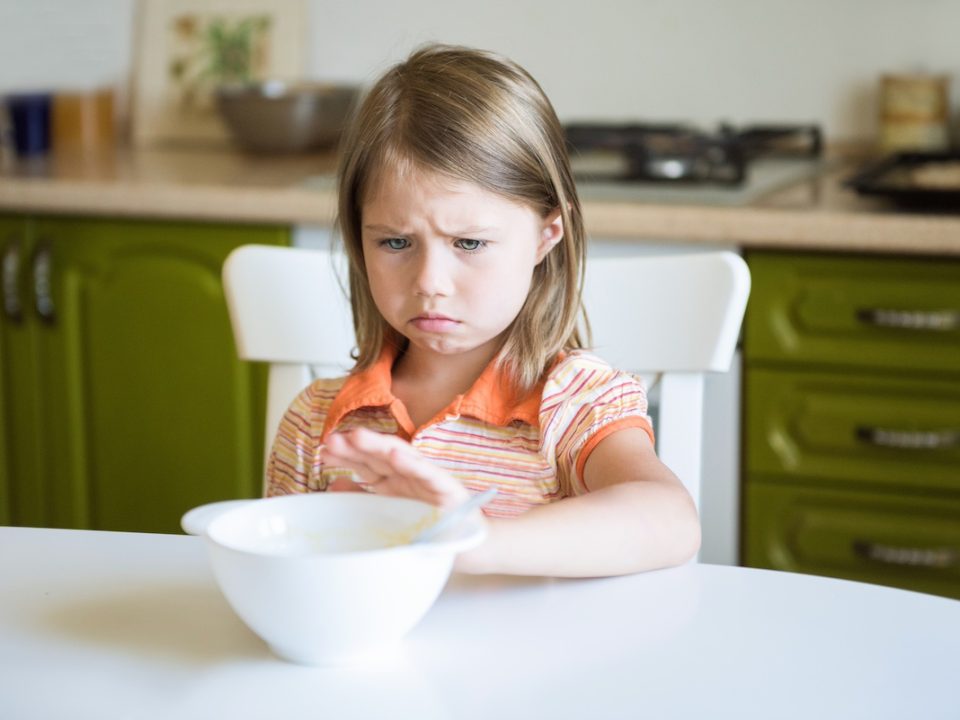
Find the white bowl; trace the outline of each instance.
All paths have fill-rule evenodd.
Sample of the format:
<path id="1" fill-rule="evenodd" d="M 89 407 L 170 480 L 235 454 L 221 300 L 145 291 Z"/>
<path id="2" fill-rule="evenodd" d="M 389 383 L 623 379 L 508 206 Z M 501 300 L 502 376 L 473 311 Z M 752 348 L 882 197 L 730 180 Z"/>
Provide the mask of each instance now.
<path id="1" fill-rule="evenodd" d="M 448 580 L 456 553 L 477 545 L 486 537 L 483 521 L 471 517 L 428 543 L 407 544 L 412 535 L 436 519 L 437 509 L 420 501 L 356 493 L 315 493 L 246 501 L 231 501 L 198 507 L 186 514 L 181 523 L 187 532 L 204 536 L 215 577 L 225 597 L 242 620 L 282 658 L 302 664 L 333 665 L 349 663 L 373 656 L 395 645 L 427 613 Z"/>

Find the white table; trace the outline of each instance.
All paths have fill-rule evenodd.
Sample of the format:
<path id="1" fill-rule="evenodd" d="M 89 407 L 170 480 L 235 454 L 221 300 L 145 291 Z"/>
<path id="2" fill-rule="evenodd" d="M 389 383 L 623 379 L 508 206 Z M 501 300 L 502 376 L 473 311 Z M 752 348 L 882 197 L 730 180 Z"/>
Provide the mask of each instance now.
<path id="1" fill-rule="evenodd" d="M 730 718 L 960 718 L 960 601 L 815 577 L 700 564 L 623 578 L 572 581 L 454 576 L 434 607 L 393 656 L 371 665 L 345 669 L 304 668 L 277 659 L 234 615 L 216 588 L 200 538 L 175 536 L 11 528 L 0 528 L 0 719 L 155 718 L 175 719 L 314 718 Z"/>

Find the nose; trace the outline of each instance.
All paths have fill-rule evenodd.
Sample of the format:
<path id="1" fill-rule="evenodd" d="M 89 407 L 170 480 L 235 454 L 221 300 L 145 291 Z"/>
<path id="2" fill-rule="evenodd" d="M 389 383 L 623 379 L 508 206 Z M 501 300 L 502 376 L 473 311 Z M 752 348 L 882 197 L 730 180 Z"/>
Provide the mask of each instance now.
<path id="1" fill-rule="evenodd" d="M 445 296 L 450 294 L 453 286 L 452 271 L 449 260 L 441 250 L 435 248 L 427 247 L 418 254 L 414 271 L 414 291 L 416 295 L 423 297 Z"/>

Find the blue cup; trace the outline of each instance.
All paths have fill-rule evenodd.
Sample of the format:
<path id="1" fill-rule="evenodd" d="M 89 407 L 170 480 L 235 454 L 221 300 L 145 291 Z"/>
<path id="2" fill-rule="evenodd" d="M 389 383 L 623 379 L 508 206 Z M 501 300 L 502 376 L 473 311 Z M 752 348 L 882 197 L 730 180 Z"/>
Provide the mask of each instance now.
<path id="1" fill-rule="evenodd" d="M 28 157 L 46 154 L 50 148 L 50 131 L 51 97 L 50 93 L 15 93 L 7 96 L 6 103 L 9 119 L 12 130 L 13 147 L 19 157 Z"/>

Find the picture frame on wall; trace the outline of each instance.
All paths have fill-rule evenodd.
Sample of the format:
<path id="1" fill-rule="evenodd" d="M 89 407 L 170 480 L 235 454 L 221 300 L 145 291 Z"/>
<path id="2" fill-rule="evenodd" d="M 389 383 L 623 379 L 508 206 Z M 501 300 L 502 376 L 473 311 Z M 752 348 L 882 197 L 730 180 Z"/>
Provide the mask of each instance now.
<path id="1" fill-rule="evenodd" d="M 306 0 L 140 0 L 138 5 L 131 116 L 131 134 L 134 145 L 227 145 L 229 132 L 217 112 L 215 94 L 217 86 L 241 84 L 272 79 L 292 81 L 302 79 L 305 67 Z"/>

